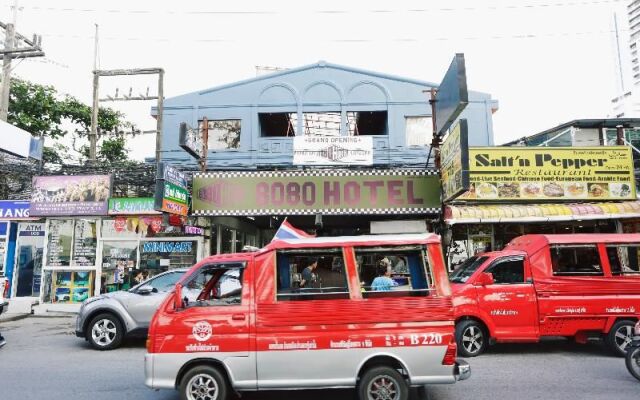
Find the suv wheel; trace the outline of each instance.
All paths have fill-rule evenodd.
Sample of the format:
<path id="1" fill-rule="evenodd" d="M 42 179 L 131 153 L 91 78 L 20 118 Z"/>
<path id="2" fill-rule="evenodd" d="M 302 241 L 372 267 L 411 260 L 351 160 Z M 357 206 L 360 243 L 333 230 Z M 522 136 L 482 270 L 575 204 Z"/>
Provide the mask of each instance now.
<path id="1" fill-rule="evenodd" d="M 99 350 L 110 350 L 119 347 L 122 342 L 124 334 L 122 325 L 117 317 L 112 314 L 104 313 L 93 318 L 88 325 L 86 330 L 85 335 L 93 348 Z"/>
<path id="2" fill-rule="evenodd" d="M 624 357 L 628 347 L 631 343 L 634 336 L 633 331 L 636 322 L 629 320 L 623 320 L 615 323 L 607 335 L 606 342 L 612 351 L 618 356 Z"/>
<path id="3" fill-rule="evenodd" d="M 194 367 L 187 372 L 181 380 L 179 389 L 181 400 L 227 400 L 228 386 L 225 377 L 219 370 L 210 366 L 203 365 Z"/>
<path id="4" fill-rule="evenodd" d="M 358 396 L 359 400 L 408 400 L 409 396 L 409 388 L 403 376 L 396 370 L 390 367 L 384 366 L 370 368 L 361 378 L 358 385 Z"/>
<path id="5" fill-rule="evenodd" d="M 456 342 L 459 355 L 463 357 L 474 357 L 483 353 L 487 346 L 489 338 L 483 326 L 475 320 L 465 320 L 460 322 L 456 325 L 455 332 Z"/>

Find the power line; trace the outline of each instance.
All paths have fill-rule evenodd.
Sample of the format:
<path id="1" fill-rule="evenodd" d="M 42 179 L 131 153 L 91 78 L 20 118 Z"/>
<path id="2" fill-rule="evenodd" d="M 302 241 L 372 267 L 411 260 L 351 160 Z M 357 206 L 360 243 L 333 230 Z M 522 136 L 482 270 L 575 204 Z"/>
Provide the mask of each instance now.
<path id="1" fill-rule="evenodd" d="M 542 3 L 472 6 L 419 8 L 403 9 L 359 9 L 355 10 L 333 9 L 320 9 L 305 11 L 303 13 L 331 15 L 369 13 L 373 14 L 388 13 L 416 13 L 439 12 L 476 11 L 488 10 L 493 11 L 561 7 L 574 7 L 620 3 L 625 0 L 585 0 L 583 1 L 562 1 Z M 23 8 L 36 11 L 51 12 L 99 13 L 120 14 L 155 14 L 162 13 L 172 15 L 176 14 L 189 15 L 215 15 L 230 16 L 273 15 L 284 14 L 286 11 L 268 10 L 168 10 L 146 9 L 106 9 L 63 7 L 23 6 Z M 4 7 L 11 7 L 5 3 Z"/>

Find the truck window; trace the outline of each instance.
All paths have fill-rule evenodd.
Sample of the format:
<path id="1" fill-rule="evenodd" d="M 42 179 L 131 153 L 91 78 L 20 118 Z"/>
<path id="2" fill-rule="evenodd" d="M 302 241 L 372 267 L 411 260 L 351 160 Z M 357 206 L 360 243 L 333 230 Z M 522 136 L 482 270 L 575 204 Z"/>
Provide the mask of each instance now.
<path id="1" fill-rule="evenodd" d="M 612 274 L 615 276 L 625 275 L 640 274 L 640 264 L 639 260 L 640 256 L 640 245 L 636 244 L 616 244 L 612 245 L 607 245 L 606 248 Z"/>
<path id="2" fill-rule="evenodd" d="M 450 282 L 455 283 L 465 283 L 482 264 L 486 261 L 488 257 L 484 256 L 479 257 L 475 256 L 467 259 L 458 266 L 456 268 L 451 274 L 449 278 Z"/>
<path id="3" fill-rule="evenodd" d="M 427 257 L 426 247 L 422 246 L 386 246 L 384 247 L 363 247 L 355 249 L 355 253 L 359 278 L 361 285 L 361 290 L 364 298 L 381 297 L 414 296 L 427 296 L 433 281 Z"/>
<path id="4" fill-rule="evenodd" d="M 597 247 L 596 245 L 556 245 L 551 247 L 551 255 L 553 274 L 557 276 L 602 276 L 603 272 Z"/>
<path id="5" fill-rule="evenodd" d="M 185 301 L 185 307 L 200 306 L 217 306 L 236 305 L 241 303 L 242 293 L 242 277 L 244 269 L 244 263 L 226 263 L 222 264 L 207 265 L 201 268 L 183 284 L 182 294 Z"/>
<path id="6" fill-rule="evenodd" d="M 485 272 L 490 272 L 493 276 L 495 284 L 521 284 L 525 282 L 524 269 L 524 260 L 521 258 L 507 258 L 498 260 L 491 265 Z"/>
<path id="7" fill-rule="evenodd" d="M 342 249 L 338 248 L 330 249 L 307 249 L 281 250 L 276 253 L 277 263 L 277 301 L 345 299 L 349 299 L 349 291 L 345 269 L 345 264 Z"/>

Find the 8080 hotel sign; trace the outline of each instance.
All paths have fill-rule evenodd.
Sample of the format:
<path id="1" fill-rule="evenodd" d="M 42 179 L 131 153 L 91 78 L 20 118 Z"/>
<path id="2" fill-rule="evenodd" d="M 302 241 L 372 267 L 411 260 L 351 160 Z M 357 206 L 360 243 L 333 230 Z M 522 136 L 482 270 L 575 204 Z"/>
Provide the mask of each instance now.
<path id="1" fill-rule="evenodd" d="M 243 215 L 306 215 L 320 213 L 327 215 L 348 214 L 414 214 L 437 213 L 440 206 L 440 185 L 437 170 L 413 169 L 398 169 L 396 170 L 348 170 L 253 171 L 213 172 L 195 174 L 193 181 L 193 214 L 198 216 Z"/>

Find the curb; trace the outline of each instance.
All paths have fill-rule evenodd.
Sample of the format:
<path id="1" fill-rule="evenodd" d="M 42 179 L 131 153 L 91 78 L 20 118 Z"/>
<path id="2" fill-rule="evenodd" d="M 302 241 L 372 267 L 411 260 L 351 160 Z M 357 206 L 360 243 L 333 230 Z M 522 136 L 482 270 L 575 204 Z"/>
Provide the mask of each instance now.
<path id="1" fill-rule="evenodd" d="M 32 315 L 30 314 L 17 314 L 17 315 L 5 317 L 0 319 L 0 323 L 5 322 L 10 322 L 19 320 L 24 319 Z"/>

